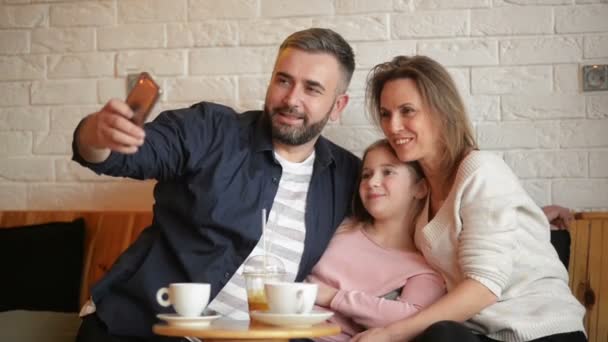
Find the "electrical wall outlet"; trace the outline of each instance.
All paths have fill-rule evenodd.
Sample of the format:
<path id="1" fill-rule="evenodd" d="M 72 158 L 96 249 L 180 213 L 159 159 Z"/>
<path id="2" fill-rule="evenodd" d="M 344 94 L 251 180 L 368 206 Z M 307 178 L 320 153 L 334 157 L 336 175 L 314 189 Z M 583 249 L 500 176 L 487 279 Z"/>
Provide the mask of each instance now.
<path id="1" fill-rule="evenodd" d="M 604 91 L 608 90 L 608 65 L 586 65 L 582 67 L 582 77 L 583 91 Z"/>

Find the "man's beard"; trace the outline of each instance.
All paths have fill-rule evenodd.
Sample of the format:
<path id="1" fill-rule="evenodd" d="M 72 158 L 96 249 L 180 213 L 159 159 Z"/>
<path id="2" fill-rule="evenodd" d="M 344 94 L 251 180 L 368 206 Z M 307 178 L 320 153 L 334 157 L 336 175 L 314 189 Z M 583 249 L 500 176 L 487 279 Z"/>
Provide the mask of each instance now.
<path id="1" fill-rule="evenodd" d="M 281 143 L 292 146 L 298 146 L 307 143 L 317 137 L 322 131 L 329 119 L 331 111 L 333 110 L 334 104 L 320 121 L 310 124 L 306 113 L 298 112 L 295 108 L 283 107 L 273 109 L 272 112 L 265 104 L 265 110 L 270 120 L 272 137 Z M 282 112 L 287 113 L 303 120 L 303 124 L 300 126 L 296 126 L 284 125 L 275 121 L 274 117 Z"/>

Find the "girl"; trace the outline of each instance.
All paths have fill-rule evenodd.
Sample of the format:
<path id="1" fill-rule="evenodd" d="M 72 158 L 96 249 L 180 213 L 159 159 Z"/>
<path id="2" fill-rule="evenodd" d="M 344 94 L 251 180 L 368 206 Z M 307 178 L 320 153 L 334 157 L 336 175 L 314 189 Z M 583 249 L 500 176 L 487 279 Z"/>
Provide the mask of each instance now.
<path id="1" fill-rule="evenodd" d="M 414 245 L 413 238 L 413 221 L 419 212 L 427 191 L 426 184 L 417 163 L 404 163 L 399 161 L 386 139 L 374 143 L 365 150 L 359 182 L 359 191 L 355 193 L 353 200 L 354 219 L 344 222 L 330 242 L 328 248 L 307 279 L 320 285 L 316 304 L 334 311 L 333 321 L 341 326 L 343 334 L 323 339 L 333 341 L 346 341 L 352 336 L 368 327 L 382 327 L 394 321 L 411 316 L 446 293 L 444 283 L 440 276 L 429 267 Z"/>
<path id="2" fill-rule="evenodd" d="M 400 160 L 405 162 L 418 161 L 429 185 L 429 194 L 416 226 L 415 242 L 430 264 L 441 273 L 447 284 L 447 294 L 414 316 L 392 324 L 385 328 L 370 330 L 357 336 L 354 341 L 429 341 L 586 341 L 583 324 L 584 308 L 569 291 L 567 272 L 549 241 L 549 223 L 543 212 L 532 200 L 504 161 L 494 154 L 479 151 L 463 103 L 449 74 L 440 64 L 425 56 L 398 56 L 389 62 L 378 65 L 372 71 L 368 80 L 367 99 L 370 112 L 383 131 Z"/>

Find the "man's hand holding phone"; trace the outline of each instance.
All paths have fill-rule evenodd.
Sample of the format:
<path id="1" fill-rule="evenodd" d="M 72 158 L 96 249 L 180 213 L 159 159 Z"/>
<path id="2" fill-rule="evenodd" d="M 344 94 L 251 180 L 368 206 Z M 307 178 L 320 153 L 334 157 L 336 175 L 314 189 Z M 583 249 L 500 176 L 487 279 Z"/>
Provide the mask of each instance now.
<path id="1" fill-rule="evenodd" d="M 90 115 L 78 130 L 77 139 L 77 146 L 82 157 L 89 162 L 97 163 L 105 161 L 112 151 L 127 154 L 134 154 L 144 142 L 145 133 L 142 126 L 159 96 L 161 90 L 148 73 L 141 73 L 134 87 L 127 97 L 126 101 L 115 99 L 109 100 L 100 111 Z"/>

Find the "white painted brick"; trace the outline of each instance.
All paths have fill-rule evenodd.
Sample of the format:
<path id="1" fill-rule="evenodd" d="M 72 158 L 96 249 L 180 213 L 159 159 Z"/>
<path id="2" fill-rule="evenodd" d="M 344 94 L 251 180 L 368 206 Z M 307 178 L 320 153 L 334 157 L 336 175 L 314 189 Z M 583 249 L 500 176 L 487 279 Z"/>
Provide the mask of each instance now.
<path id="1" fill-rule="evenodd" d="M 95 80 L 88 80 L 66 81 L 39 81 L 32 83 L 31 91 L 32 103 L 35 104 L 58 104 L 62 105 L 73 104 L 91 104 L 97 102 L 96 84 Z"/>
<path id="2" fill-rule="evenodd" d="M 565 148 L 588 147 L 608 147 L 608 135 L 605 133 L 608 132 L 608 119 L 604 119 L 600 120 L 578 120 L 562 121 L 561 126 L 562 135 L 561 142 L 561 146 Z"/>
<path id="3" fill-rule="evenodd" d="M 593 180 L 589 179 L 587 180 L 563 180 L 555 181 L 552 186 L 553 202 L 575 209 L 578 208 L 605 208 L 608 203 L 608 180 Z"/>
<path id="4" fill-rule="evenodd" d="M 468 96 L 463 98 L 464 101 L 468 110 L 469 117 L 471 121 L 496 121 L 500 120 L 500 100 L 498 96 L 488 96 L 479 95 L 475 96 Z"/>
<path id="5" fill-rule="evenodd" d="M 381 130 L 371 126 L 367 127 L 360 127 L 336 125 L 328 125 L 323 132 L 324 136 L 328 138 L 337 144 L 353 152 L 362 151 L 373 142 L 383 137 Z"/>
<path id="6" fill-rule="evenodd" d="M 97 29 L 97 36 L 98 46 L 99 50 L 145 48 L 159 48 L 165 46 L 165 32 L 164 25 L 160 24 L 131 24 L 114 27 L 105 27 Z"/>
<path id="7" fill-rule="evenodd" d="M 0 82 L 0 106 L 13 106 L 28 105 L 30 98 L 30 83 L 16 82 Z"/>
<path id="8" fill-rule="evenodd" d="M 283 18 L 281 19 L 251 20 L 239 22 L 239 40 L 241 45 L 272 45 L 279 44 L 291 34 L 295 32 L 308 28 L 312 26 L 312 19 L 308 18 Z"/>
<path id="9" fill-rule="evenodd" d="M 239 103 L 264 103 L 267 88 L 269 84 L 269 76 L 246 76 L 238 78 L 238 83 Z"/>
<path id="10" fill-rule="evenodd" d="M 27 208 L 31 210 L 38 209 L 50 210 L 61 209 L 79 210 L 96 209 L 95 204 L 95 195 L 93 185 L 85 183 L 63 184 L 32 183 L 28 185 L 27 194 Z"/>
<path id="11" fill-rule="evenodd" d="M 554 38 L 542 38 L 520 39 L 504 40 L 500 42 L 500 58 L 501 64 L 540 64 L 577 62 L 582 59 L 583 51 L 583 40 L 579 37 L 562 37 Z"/>
<path id="12" fill-rule="evenodd" d="M 115 98 L 124 100 L 127 96 L 127 88 L 126 79 L 122 78 L 117 79 L 106 79 L 97 81 L 98 93 L 98 102 L 105 104 L 109 100 Z"/>
<path id="13" fill-rule="evenodd" d="M 130 210 L 150 210 L 154 204 L 153 195 L 153 190 L 155 182 L 149 181 L 124 181 L 122 182 L 98 182 L 94 184 L 93 192 L 96 207 L 105 210 L 124 210 L 128 208 Z M 126 197 L 124 194 L 130 194 Z"/>
<path id="14" fill-rule="evenodd" d="M 188 21 L 203 21 L 208 19 L 231 18 L 249 18 L 258 16 L 258 0 L 225 0 L 221 1 L 213 0 L 190 0 L 188 3 Z"/>
<path id="15" fill-rule="evenodd" d="M 418 42 L 418 54 L 425 55 L 430 57 L 436 60 L 445 66 L 494 65 L 498 65 L 498 42 L 494 40 L 479 40 L 458 40 L 422 42 Z"/>
<path id="16" fill-rule="evenodd" d="M 565 64 L 561 65 L 554 65 L 554 78 L 555 76 L 554 86 L 555 92 L 560 93 L 579 93 L 580 84 L 579 77 L 579 66 L 576 64 Z"/>
<path id="17" fill-rule="evenodd" d="M 416 43 L 413 41 L 400 40 L 396 41 L 381 42 L 364 42 L 352 44 L 356 59 L 357 68 L 362 68 L 367 69 L 379 64 L 390 60 L 397 55 L 413 55 L 416 51 Z"/>
<path id="18" fill-rule="evenodd" d="M 0 31 L 0 54 L 5 55 L 26 53 L 29 52 L 29 47 L 30 37 L 29 32 L 25 31 Z"/>
<path id="19" fill-rule="evenodd" d="M 49 79 L 84 78 L 88 78 L 109 76 L 113 76 L 114 72 L 114 53 L 78 53 L 80 54 L 52 55 L 47 57 L 48 71 L 48 75 Z"/>
<path id="20" fill-rule="evenodd" d="M 50 131 L 57 132 L 72 133 L 76 128 L 78 124 L 84 117 L 101 109 L 101 106 L 62 106 L 50 108 Z"/>
<path id="21" fill-rule="evenodd" d="M 0 28 L 31 28 L 48 26 L 48 6 L 44 5 L 26 5 L 24 6 L 0 6 Z"/>
<path id="22" fill-rule="evenodd" d="M 1 178 L 13 181 L 52 181 L 54 178 L 54 169 L 53 160 L 48 158 L 40 158 L 34 159 L 27 157 L 10 157 L 5 159 L 0 165 L 0 178 Z"/>
<path id="23" fill-rule="evenodd" d="M 45 107 L 40 107 L 28 106 L 26 107 L 0 108 L 0 131 L 15 130 L 42 131 L 49 131 L 49 110 Z"/>
<path id="24" fill-rule="evenodd" d="M 25 131 L 12 131 L 8 132 L 0 132 L 0 156 L 4 157 L 11 156 L 16 156 L 31 155 L 32 149 L 32 133 Z"/>
<path id="25" fill-rule="evenodd" d="M 4 210 L 23 210 L 27 209 L 27 188 L 25 184 L 0 183 L 0 194 L 3 194 L 0 197 L 0 207 Z"/>
<path id="26" fill-rule="evenodd" d="M 552 94 L 548 95 L 536 95 L 530 96 L 526 95 L 502 96 L 502 106 L 503 120 L 534 119 L 580 118 L 585 117 L 585 98 L 578 94 L 571 95 L 559 94 Z"/>
<path id="27" fill-rule="evenodd" d="M 604 95 L 588 96 L 586 97 L 587 105 L 587 113 L 589 118 L 598 119 L 608 119 L 608 94 Z"/>
<path id="28" fill-rule="evenodd" d="M 552 88 L 552 71 L 550 66 L 530 66 L 528 67 L 499 67 L 477 68 L 472 68 L 472 93 L 476 95 L 479 94 L 519 94 L 548 93 Z"/>
<path id="29" fill-rule="evenodd" d="M 0 81 L 9 81 L 28 80 L 43 79 L 45 75 L 45 63 L 44 56 L 38 55 L 23 55 L 19 56 L 14 56 L 6 57 L 0 56 Z"/>
<path id="30" fill-rule="evenodd" d="M 301 16 L 325 16 L 334 14 L 335 12 L 333 5 L 333 1 L 319 0 L 310 0 L 306 1 L 296 0 L 265 0 L 260 2 L 261 8 L 261 15 L 264 17 L 278 17 Z"/>
<path id="31" fill-rule="evenodd" d="M 148 51 L 126 52 L 118 53 L 116 65 L 118 76 L 125 76 L 133 70 L 144 70 L 150 72 L 153 76 L 173 76 L 184 75 L 186 70 L 186 55 L 184 51 L 174 50 L 162 50 L 160 51 Z"/>
<path id="32" fill-rule="evenodd" d="M 505 160 L 510 167 L 514 170 L 518 177 L 525 178 L 567 178 L 586 177 L 588 173 L 588 163 L 587 152 L 577 151 L 514 151 L 505 153 Z"/>
<path id="33" fill-rule="evenodd" d="M 608 57 L 608 35 L 599 35 L 597 36 L 589 36 L 585 37 L 584 44 L 584 58 L 595 58 Z"/>
<path id="34" fill-rule="evenodd" d="M 344 126 L 371 126 L 372 124 L 371 118 L 366 115 L 365 102 L 363 98 L 351 98 L 347 106 L 342 114 L 340 118 L 340 123 Z"/>
<path id="35" fill-rule="evenodd" d="M 565 5 L 572 4 L 572 0 L 494 0 L 493 3 L 494 7 L 507 6 L 534 6 L 555 5 Z"/>
<path id="36" fill-rule="evenodd" d="M 388 37 L 388 15 L 369 15 L 365 16 L 354 16 L 328 17 L 315 17 L 312 24 L 315 27 L 323 27 L 332 29 L 344 37 L 349 42 L 379 40 L 386 40 Z"/>
<path id="37" fill-rule="evenodd" d="M 226 21 L 215 21 L 211 20 L 203 23 L 175 23 L 167 24 L 167 47 L 207 47 L 232 46 L 237 45 L 238 39 L 238 27 L 236 22 Z"/>
<path id="38" fill-rule="evenodd" d="M 234 78 L 228 77 L 216 77 L 214 78 L 180 78 L 168 81 L 166 95 L 168 101 L 179 102 L 198 102 L 202 100 L 223 103 L 235 99 L 236 82 Z"/>
<path id="39" fill-rule="evenodd" d="M 393 3 L 393 7 L 395 12 L 411 12 L 415 11 L 414 5 L 412 0 L 394 0 Z"/>
<path id="40" fill-rule="evenodd" d="M 348 91 L 351 97 L 358 97 L 362 98 L 365 96 L 366 78 L 368 74 L 369 70 L 358 70 L 356 69 L 353 74 L 350 85 Z"/>
<path id="41" fill-rule="evenodd" d="M 491 0 L 413 0 L 413 6 L 418 10 L 454 9 L 484 8 L 491 7 Z"/>
<path id="42" fill-rule="evenodd" d="M 59 159 L 55 160 L 55 174 L 56 180 L 61 182 L 74 181 L 109 181 L 116 180 L 116 178 L 108 176 L 102 175 L 98 175 L 89 169 L 82 166 L 73 161 L 71 161 L 69 157 Z"/>
<path id="43" fill-rule="evenodd" d="M 70 132 L 52 132 L 48 133 L 40 134 L 35 134 L 34 136 L 33 153 L 36 155 L 71 155 L 72 151 L 71 147 L 73 138 L 73 134 Z"/>
<path id="44" fill-rule="evenodd" d="M 590 151 L 589 155 L 590 163 L 590 177 L 608 177 L 608 151 Z"/>
<path id="45" fill-rule="evenodd" d="M 469 15 L 467 11 L 453 10 L 448 10 L 444 11 L 423 11 L 412 13 L 392 15 L 390 20 L 391 22 L 391 39 L 409 39 L 421 37 L 434 37 L 432 38 L 445 37 L 462 36 L 467 35 Z"/>
<path id="46" fill-rule="evenodd" d="M 121 0 L 117 2 L 118 8 L 118 18 L 120 23 L 163 22 L 182 22 L 187 20 L 187 0 Z"/>
<path id="47" fill-rule="evenodd" d="M 189 64 L 190 68 L 189 73 L 193 75 L 209 74 L 207 75 L 228 74 L 251 73 L 271 72 L 277 52 L 277 47 L 268 48 L 256 47 L 254 48 L 209 48 L 197 50 L 191 50 L 189 54 Z"/>
<path id="48" fill-rule="evenodd" d="M 537 205 L 542 206 L 553 204 L 551 201 L 551 186 L 550 181 L 544 180 L 520 180 L 523 187 Z"/>
<path id="49" fill-rule="evenodd" d="M 460 95 L 463 96 L 469 96 L 470 92 L 470 70 L 467 68 L 447 68 L 447 70 L 455 84 Z"/>
<path id="50" fill-rule="evenodd" d="M 106 26 L 112 25 L 116 22 L 115 17 L 115 10 L 114 1 L 98 1 L 80 1 L 76 3 L 65 3 L 52 5 L 50 11 L 50 22 L 51 26 L 59 27 L 80 26 L 87 26 L 91 27 Z M 126 0 L 120 0 L 119 5 Z"/>
<path id="51" fill-rule="evenodd" d="M 575 3 L 578 4 L 595 4 L 604 3 L 608 3 L 608 0 L 575 0 Z"/>
<path id="52" fill-rule="evenodd" d="M 475 36 L 500 35 L 539 34 L 548 34 L 553 33 L 553 12 L 551 7 L 499 7 L 499 8 L 471 10 L 471 34 Z"/>
<path id="53" fill-rule="evenodd" d="M 49 29 L 36 29 L 32 31 L 32 43 L 31 51 L 37 53 L 60 52 L 80 52 L 93 51 L 95 46 L 95 33 L 93 28 L 51 28 Z"/>
<path id="54" fill-rule="evenodd" d="M 508 150 L 523 148 L 558 148 L 563 137 L 560 134 L 560 126 L 558 122 L 553 122 L 539 121 L 537 122 L 516 122 L 490 123 L 479 123 L 477 126 L 477 140 L 481 148 L 485 149 Z"/>
<path id="55" fill-rule="evenodd" d="M 389 12 L 393 10 L 393 0 L 336 0 L 336 15 L 353 14 L 367 14 L 371 12 Z"/>
<path id="56" fill-rule="evenodd" d="M 555 29 L 557 33 L 571 33 L 594 32 L 604 32 L 608 31 L 608 10 L 608 6 L 602 5 L 588 5 L 590 6 L 564 7 L 559 7 L 554 9 L 555 13 Z"/>
<path id="57" fill-rule="evenodd" d="M 234 110 L 241 113 L 246 111 L 253 110 L 263 110 L 264 106 L 264 101 L 262 100 L 253 100 L 249 101 L 241 101 L 233 106 Z"/>

